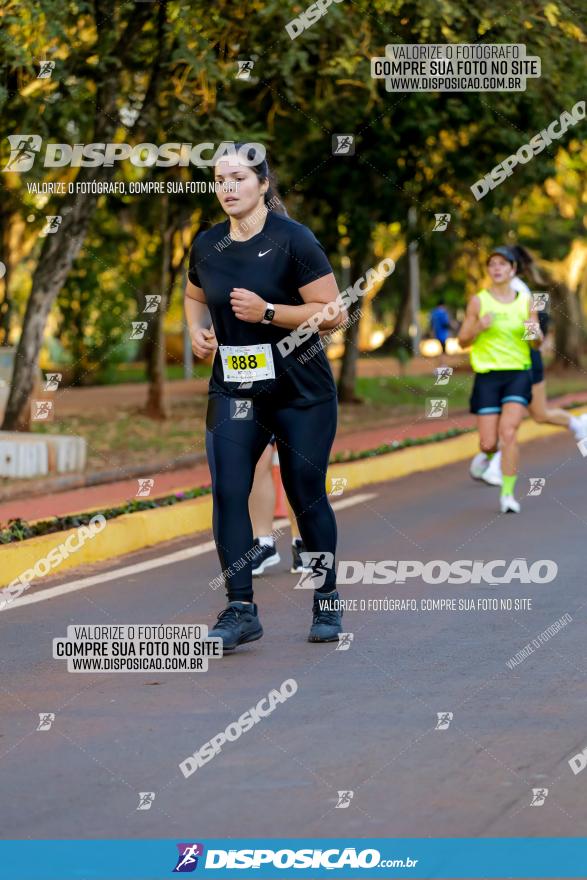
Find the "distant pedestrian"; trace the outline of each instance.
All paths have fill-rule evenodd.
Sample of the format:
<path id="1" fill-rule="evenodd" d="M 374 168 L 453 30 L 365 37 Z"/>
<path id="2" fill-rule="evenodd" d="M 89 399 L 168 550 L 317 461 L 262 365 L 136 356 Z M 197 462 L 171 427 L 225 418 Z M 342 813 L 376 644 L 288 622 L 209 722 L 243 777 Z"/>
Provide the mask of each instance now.
<path id="1" fill-rule="evenodd" d="M 451 326 L 452 322 L 444 301 L 441 300 L 436 307 L 433 308 L 430 315 L 430 325 L 433 335 L 440 343 L 442 347 L 442 352 L 445 353 L 446 349 L 446 342 L 450 334 Z"/>

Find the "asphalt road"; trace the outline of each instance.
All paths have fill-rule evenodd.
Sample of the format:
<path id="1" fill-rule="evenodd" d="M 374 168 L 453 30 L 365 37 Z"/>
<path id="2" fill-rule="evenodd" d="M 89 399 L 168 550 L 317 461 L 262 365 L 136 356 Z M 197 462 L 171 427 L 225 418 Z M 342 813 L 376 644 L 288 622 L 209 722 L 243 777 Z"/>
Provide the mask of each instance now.
<path id="1" fill-rule="evenodd" d="M 367 488 L 358 502 L 337 511 L 340 560 L 554 560 L 559 572 L 553 583 L 454 585 L 421 582 L 341 586 L 345 599 L 427 599 L 531 599 L 530 610 L 347 611 L 344 628 L 355 635 L 348 650 L 307 642 L 312 592 L 292 589 L 297 578 L 289 573 L 289 538 L 280 538 L 283 564 L 255 582 L 265 637 L 197 673 L 70 674 L 51 654 L 52 638 L 65 635 L 67 624 L 211 623 L 224 601 L 208 584 L 218 573 L 217 555 L 205 547 L 211 535 L 185 540 L 43 583 L 29 594 L 37 598 L 49 587 L 110 571 L 114 576 L 88 587 L 1 612 L 0 775 L 3 838 L 140 838 L 273 837 L 582 836 L 587 818 L 587 773 L 573 774 L 567 761 L 587 746 L 586 619 L 587 464 L 566 434 L 525 446 L 518 495 L 524 507 L 521 516 L 496 514 L 497 490 L 472 482 L 463 464 Z M 186 779 L 177 765 L 290 677 L 298 683 L 297 693 Z M 160 558 L 178 552 L 177 561 L 133 573 L 115 573 L 118 568 Z M 539 644 L 533 653 L 511 670 L 506 662 L 535 638 Z M 561 631 L 541 643 L 539 634 L 566 614 L 573 618 Z M 547 478 L 541 496 L 525 497 L 529 477 Z M 156 793 L 149 810 L 137 810 L 140 792 Z M 50 730 L 38 731 L 39 713 L 55 713 Z M 531 806 L 533 788 L 549 789 L 544 804 Z M 339 790 L 354 792 L 347 808 L 336 808 Z M 204 544 L 204 552 L 184 559 L 178 551 Z M 439 712 L 453 715 L 447 729 L 436 729 Z"/>

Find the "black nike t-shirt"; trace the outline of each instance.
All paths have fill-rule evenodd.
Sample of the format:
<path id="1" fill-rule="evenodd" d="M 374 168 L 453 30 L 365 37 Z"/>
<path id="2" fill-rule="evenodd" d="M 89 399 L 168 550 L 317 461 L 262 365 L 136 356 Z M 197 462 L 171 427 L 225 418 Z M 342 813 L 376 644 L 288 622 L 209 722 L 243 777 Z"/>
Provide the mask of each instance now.
<path id="1" fill-rule="evenodd" d="M 229 220 L 223 222 L 197 234 L 191 249 L 188 276 L 193 285 L 203 288 L 219 346 L 244 346 L 271 344 L 276 378 L 255 380 L 250 387 L 241 387 L 241 383 L 225 381 L 220 351 L 216 352 L 209 389 L 211 396 L 219 395 L 253 399 L 273 406 L 308 406 L 336 397 L 336 387 L 326 355 L 319 347 L 320 338 L 317 332 L 286 356 L 282 356 L 276 343 L 290 334 L 291 330 L 268 324 L 246 322 L 236 317 L 230 304 L 230 293 L 236 286 L 252 291 L 274 305 L 301 305 L 304 301 L 298 289 L 333 271 L 322 247 L 310 229 L 286 216 L 269 211 L 262 231 L 245 241 L 235 241 L 229 238 Z"/>

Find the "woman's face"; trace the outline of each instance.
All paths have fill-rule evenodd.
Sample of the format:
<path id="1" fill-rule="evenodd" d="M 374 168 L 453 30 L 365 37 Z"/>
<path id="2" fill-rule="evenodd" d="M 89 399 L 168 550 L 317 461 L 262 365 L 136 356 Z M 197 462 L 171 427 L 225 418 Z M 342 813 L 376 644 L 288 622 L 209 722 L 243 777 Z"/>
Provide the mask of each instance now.
<path id="1" fill-rule="evenodd" d="M 502 283 L 509 280 L 515 276 L 515 267 L 506 259 L 500 255 L 494 254 L 490 259 L 487 265 L 489 275 L 494 283 Z"/>
<path id="2" fill-rule="evenodd" d="M 263 202 L 263 196 L 268 187 L 268 181 L 260 182 L 252 168 L 234 161 L 227 157 L 218 162 L 215 169 L 215 180 L 217 184 L 217 190 L 216 194 L 225 213 L 230 217 L 240 218 L 247 215 L 259 207 Z"/>

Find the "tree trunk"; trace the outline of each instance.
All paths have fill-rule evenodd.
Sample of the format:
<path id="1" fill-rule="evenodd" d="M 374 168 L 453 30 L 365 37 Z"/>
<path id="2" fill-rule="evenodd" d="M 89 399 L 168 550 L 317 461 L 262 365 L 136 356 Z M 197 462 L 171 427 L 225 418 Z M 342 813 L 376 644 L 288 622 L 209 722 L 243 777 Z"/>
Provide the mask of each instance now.
<path id="1" fill-rule="evenodd" d="M 551 292 L 550 314 L 554 322 L 555 356 L 555 364 L 564 369 L 581 368 L 581 360 L 585 350 L 585 334 L 581 295 L 587 279 L 587 247 L 582 241 L 574 240 L 566 258 L 557 262 L 538 261 L 540 274 L 534 279 L 542 286 L 547 286 Z"/>
<path id="2" fill-rule="evenodd" d="M 173 233 L 173 229 L 169 222 L 169 199 L 167 194 L 162 197 L 161 212 L 161 267 L 159 291 L 161 300 L 151 322 L 150 343 L 148 347 L 148 353 L 149 361 L 147 367 L 149 379 L 148 397 L 145 412 L 148 417 L 159 420 L 167 419 L 169 414 L 165 404 L 164 388 L 166 367 L 166 350 L 165 345 L 164 322 L 167 307 L 169 291 L 169 279 L 171 256 L 171 244 Z"/>
<path id="3" fill-rule="evenodd" d="M 65 283 L 73 263 L 83 244 L 89 223 L 97 202 L 98 195 L 76 194 L 61 207 L 63 220 L 58 231 L 46 237 L 33 279 L 31 295 L 28 300 L 23 325 L 23 330 L 17 349 L 13 377 L 2 429 L 7 430 L 22 429 L 27 422 L 24 412 L 34 384 L 34 376 L 43 339 L 44 328 L 53 303 Z M 92 180 L 101 172 L 103 177 L 112 177 L 112 169 L 91 168 L 81 170 L 78 179 Z"/>
<path id="4" fill-rule="evenodd" d="M 5 346 L 9 346 L 9 341 L 12 312 L 12 304 L 9 293 L 10 276 L 11 272 L 9 260 L 5 264 L 5 274 L 0 283 L 3 285 L 3 293 L 2 300 L 0 304 L 0 345 Z M 9 218 L 3 216 L 1 237 L 2 241 L 2 253 L 10 255 L 9 238 Z"/>
<path id="5" fill-rule="evenodd" d="M 9 293 L 10 275 L 10 267 L 6 263 L 6 273 L 3 279 L 3 297 L 0 306 L 0 346 L 8 346 L 10 343 L 10 333 L 13 308 Z"/>
<path id="6" fill-rule="evenodd" d="M 73 263 L 83 244 L 89 224 L 99 198 L 99 194 L 73 193 L 62 201 L 58 209 L 62 217 L 61 224 L 57 232 L 46 236 L 33 278 L 31 295 L 28 300 L 23 323 L 23 330 L 17 349 L 10 393 L 2 426 L 3 430 L 26 430 L 29 423 L 26 411 L 34 380 L 46 322 L 54 301 L 65 283 Z M 97 96 L 99 112 L 94 130 L 94 142 L 107 143 L 112 140 L 117 124 L 116 98 L 117 82 L 111 79 Z M 75 181 L 110 180 L 114 173 L 114 167 L 81 167 Z"/>
<path id="7" fill-rule="evenodd" d="M 338 398 L 341 403 L 360 403 L 361 399 L 355 395 L 356 378 L 359 353 L 359 329 L 360 319 L 357 314 L 361 309 L 361 298 L 348 307 L 348 318 L 351 322 L 345 332 L 345 344 L 338 384 Z M 350 256 L 350 275 L 352 283 L 363 273 L 358 268 L 360 264 L 357 258 Z"/>
<path id="8" fill-rule="evenodd" d="M 360 299 L 351 304 L 348 310 L 348 315 L 352 322 L 345 332 L 345 344 L 338 384 L 338 395 L 340 403 L 358 403 L 362 400 L 356 396 L 355 391 L 357 367 L 359 352 L 358 340 L 360 319 L 354 319 L 361 306 Z"/>
<path id="9" fill-rule="evenodd" d="M 372 303 L 372 299 L 368 299 L 366 296 L 362 298 L 362 312 L 360 320 L 358 322 L 359 328 L 357 344 L 360 351 L 370 351 L 371 347 L 371 338 L 373 334 L 374 322 L 374 311 Z"/>
<path id="10" fill-rule="evenodd" d="M 398 305 L 395 325 L 393 331 L 381 346 L 376 350 L 378 354 L 396 354 L 399 348 L 404 350 L 408 355 L 412 349 L 410 347 L 411 343 L 409 334 L 410 316 L 410 294 L 408 280 L 400 288 L 400 300 Z"/>
<path id="11" fill-rule="evenodd" d="M 555 325 L 555 331 L 554 360 L 557 366 L 565 369 L 580 368 L 581 364 L 581 355 L 585 347 L 585 339 L 582 324 L 582 316 L 579 300 L 574 291 L 570 290 L 567 284 L 561 283 L 554 283 L 551 289 L 553 302 L 551 312 Z"/>
<path id="12" fill-rule="evenodd" d="M 82 387 L 87 370 L 87 351 L 84 336 L 84 332 L 86 317 L 80 303 L 80 308 L 76 312 L 72 314 L 70 319 L 72 327 L 75 331 L 73 335 L 71 351 L 73 358 L 73 364 L 71 368 L 71 384 L 75 387 Z"/>
<path id="13" fill-rule="evenodd" d="M 17 350 L 10 392 L 2 426 L 3 430 L 27 430 L 30 423 L 29 400 L 33 387 L 46 322 L 54 301 L 65 282 L 75 259 L 83 244 L 89 224 L 99 198 L 99 194 L 73 193 L 59 204 L 58 210 L 62 217 L 62 222 L 57 232 L 46 236 L 33 278 L 32 291 L 27 303 L 21 336 Z M 148 4 L 139 4 L 110 54 L 104 49 L 105 72 L 97 87 L 95 119 L 91 142 L 100 143 L 111 143 L 119 123 L 117 104 L 120 91 L 119 72 L 133 51 L 133 42 L 153 13 Z M 114 175 L 114 166 L 80 167 L 76 182 L 109 181 Z M 98 33 L 98 56 L 110 40 L 110 18 L 96 3 L 96 26 Z M 157 56 L 147 91 L 149 108 L 152 103 L 150 97 L 156 90 L 158 63 Z M 162 0 L 159 11 L 159 35 L 166 15 L 166 0 Z M 160 54 L 162 46 L 160 38 L 158 49 Z M 147 104 L 146 99 L 141 108 L 141 113 Z M 135 126 L 141 122 L 139 113 Z"/>

